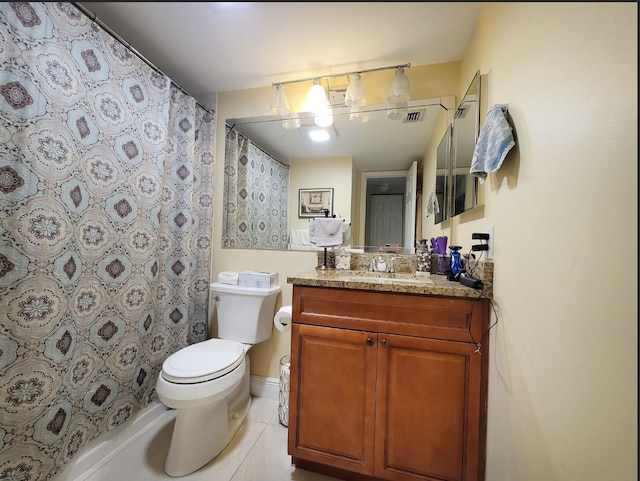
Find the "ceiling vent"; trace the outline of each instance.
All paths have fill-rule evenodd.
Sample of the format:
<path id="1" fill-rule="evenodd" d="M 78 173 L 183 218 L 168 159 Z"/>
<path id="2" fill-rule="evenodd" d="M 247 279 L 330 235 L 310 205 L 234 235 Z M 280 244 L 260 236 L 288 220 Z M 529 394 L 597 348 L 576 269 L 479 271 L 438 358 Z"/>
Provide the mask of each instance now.
<path id="1" fill-rule="evenodd" d="M 403 119 L 402 123 L 411 123 L 423 121 L 425 109 L 420 110 L 408 111 Z"/>
<path id="2" fill-rule="evenodd" d="M 466 106 L 460 106 L 456 111 L 454 115 L 455 120 L 456 119 L 463 118 L 466 116 L 468 109 L 468 107 Z"/>

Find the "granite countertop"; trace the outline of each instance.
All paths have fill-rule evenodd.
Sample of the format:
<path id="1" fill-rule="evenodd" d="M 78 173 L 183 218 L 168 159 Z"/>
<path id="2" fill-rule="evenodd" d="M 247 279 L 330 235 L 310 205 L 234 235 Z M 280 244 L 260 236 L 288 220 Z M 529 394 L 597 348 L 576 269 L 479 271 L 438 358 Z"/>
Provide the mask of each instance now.
<path id="1" fill-rule="evenodd" d="M 419 272 L 411 273 L 400 272 L 395 274 L 372 272 L 360 270 L 313 270 L 287 277 L 287 282 L 296 285 L 316 287 L 324 287 L 363 290 L 445 296 L 471 298 L 490 297 L 490 293 L 486 291 L 492 286 L 486 286 L 482 289 L 477 290 L 463 285 L 458 282 L 449 281 L 446 276 Z"/>

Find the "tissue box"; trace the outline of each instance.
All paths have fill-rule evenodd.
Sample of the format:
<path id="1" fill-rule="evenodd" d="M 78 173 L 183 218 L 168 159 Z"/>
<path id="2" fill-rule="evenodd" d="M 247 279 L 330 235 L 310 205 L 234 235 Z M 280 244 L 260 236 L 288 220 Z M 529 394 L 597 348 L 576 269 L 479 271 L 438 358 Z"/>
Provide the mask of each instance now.
<path id="1" fill-rule="evenodd" d="M 240 272 L 238 278 L 238 285 L 244 287 L 269 288 L 278 285 L 277 273 L 250 271 L 246 271 L 244 272 Z"/>

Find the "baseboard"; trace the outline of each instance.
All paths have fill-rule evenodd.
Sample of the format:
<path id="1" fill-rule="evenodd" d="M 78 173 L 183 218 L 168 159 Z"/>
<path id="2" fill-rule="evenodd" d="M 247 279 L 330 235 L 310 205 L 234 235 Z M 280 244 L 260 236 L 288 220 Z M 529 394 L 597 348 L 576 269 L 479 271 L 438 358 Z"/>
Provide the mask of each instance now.
<path id="1" fill-rule="evenodd" d="M 273 378 L 250 375 L 250 392 L 252 396 L 261 397 L 278 401 L 279 397 L 279 378 Z"/>

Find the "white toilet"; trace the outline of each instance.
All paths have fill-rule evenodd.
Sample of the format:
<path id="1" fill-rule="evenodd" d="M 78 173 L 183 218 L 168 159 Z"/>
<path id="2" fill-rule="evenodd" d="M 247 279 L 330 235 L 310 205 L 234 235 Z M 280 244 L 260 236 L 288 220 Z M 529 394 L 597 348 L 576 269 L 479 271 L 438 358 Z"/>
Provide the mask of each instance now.
<path id="1" fill-rule="evenodd" d="M 177 410 L 174 429 L 165 465 L 165 471 L 169 476 L 178 477 L 194 472 L 216 457 L 228 444 L 246 417 L 251 402 L 250 391 L 250 370 L 247 352 L 253 345 L 271 337 L 277 295 L 282 289 L 278 286 L 267 288 L 244 287 L 216 282 L 211 285 L 211 294 L 216 299 L 219 338 L 211 339 L 188 346 L 170 356 L 165 360 L 156 385 L 159 400 L 166 406 Z"/>

